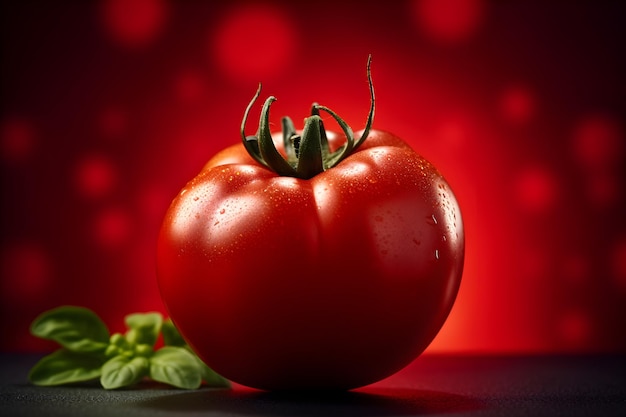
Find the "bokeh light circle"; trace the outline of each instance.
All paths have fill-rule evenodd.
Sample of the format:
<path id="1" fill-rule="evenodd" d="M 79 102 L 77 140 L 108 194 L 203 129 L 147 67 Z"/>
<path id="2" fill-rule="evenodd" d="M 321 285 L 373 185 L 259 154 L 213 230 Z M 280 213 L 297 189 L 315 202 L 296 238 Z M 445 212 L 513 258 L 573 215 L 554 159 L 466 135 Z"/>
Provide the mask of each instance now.
<path id="1" fill-rule="evenodd" d="M 556 177 L 552 171 L 544 167 L 529 167 L 521 171 L 516 178 L 514 186 L 515 195 L 518 205 L 526 211 L 539 213 L 551 210 L 557 202 L 559 191 L 559 186 Z"/>
<path id="2" fill-rule="evenodd" d="M 577 349 L 584 345 L 584 344 L 591 336 L 593 325 L 592 321 L 588 314 L 582 309 L 577 308 L 562 313 L 557 323 L 557 333 L 565 344 L 571 349 Z"/>
<path id="3" fill-rule="evenodd" d="M 113 107 L 104 108 L 98 116 L 97 124 L 100 131 L 106 139 L 117 139 L 123 135 L 127 128 L 129 115 L 120 108 L 111 106 Z"/>
<path id="4" fill-rule="evenodd" d="M 610 262 L 612 273 L 614 280 L 617 285 L 622 291 L 626 291 L 626 236 L 619 241 L 615 244 L 610 254 Z"/>
<path id="5" fill-rule="evenodd" d="M 561 272 L 568 285 L 582 285 L 586 283 L 591 273 L 591 265 L 588 257 L 583 254 L 580 253 L 576 254 L 571 254 L 564 259 L 561 266 Z"/>
<path id="6" fill-rule="evenodd" d="M 189 70 L 184 70 L 175 75 L 173 82 L 173 91 L 176 98 L 183 103 L 194 103 L 199 101 L 205 96 L 207 88 L 206 82 L 199 71 Z"/>
<path id="7" fill-rule="evenodd" d="M 484 19 L 485 9 L 485 5 L 483 0 L 414 0 L 413 5 L 413 11 L 420 29 L 430 38 L 435 41 L 442 43 L 457 43 L 468 39 L 473 36 Z"/>
<path id="8" fill-rule="evenodd" d="M 131 222 L 130 216 L 124 208 L 116 207 L 104 209 L 96 216 L 94 224 L 94 236 L 96 243 L 103 247 L 113 248 L 118 247 L 126 242 L 130 236 Z"/>
<path id="9" fill-rule="evenodd" d="M 119 44 L 128 47 L 139 47 L 144 46 L 153 41 L 162 30 L 166 20 L 168 12 L 167 3 L 163 0 L 103 0 L 100 10 L 101 16 L 105 29 L 110 38 Z"/>
<path id="10" fill-rule="evenodd" d="M 0 129 L 0 149 L 2 157 L 5 161 L 17 162 L 25 160 L 31 155 L 35 148 L 35 129 L 30 123 L 23 119 L 13 118 L 3 120 Z"/>
<path id="11" fill-rule="evenodd" d="M 601 208 L 605 208 L 616 202 L 619 197 L 621 190 L 618 180 L 613 173 L 609 170 L 605 171 L 592 171 L 587 174 L 585 179 L 586 195 L 587 199 L 595 206 Z"/>
<path id="12" fill-rule="evenodd" d="M 168 194 L 165 188 L 160 185 L 145 185 L 137 196 L 138 198 L 136 203 L 139 210 L 144 218 L 159 226 L 168 207 L 171 202 L 172 196 Z"/>
<path id="13" fill-rule="evenodd" d="M 524 124 L 530 122 L 536 111 L 536 100 L 534 94 L 529 88 L 522 85 L 511 85 L 504 90 L 500 98 L 500 112 L 505 120 L 513 124 Z"/>
<path id="14" fill-rule="evenodd" d="M 31 242 L 19 243 L 4 249 L 1 256 L 1 268 L 2 278 L 0 282 L 3 295 L 9 296 L 14 300 L 22 300 L 21 302 L 33 301 L 41 297 L 49 287 L 52 276 L 52 262 L 48 254 L 39 244 Z M 9 303 L 12 301 L 5 298 L 4 303 Z"/>
<path id="15" fill-rule="evenodd" d="M 294 62 L 296 49 L 298 45 L 297 34 L 292 23 L 295 19 L 290 18 L 283 10 L 266 4 L 252 4 L 234 8 L 222 18 L 216 31 L 211 31 L 209 56 L 215 57 L 219 66 L 225 74 L 239 80 L 251 80 L 256 82 L 279 74 L 288 68 L 290 62 Z"/>
<path id="16" fill-rule="evenodd" d="M 89 198 L 99 198 L 111 192 L 117 182 L 117 169 L 109 159 L 102 155 L 90 155 L 82 158 L 77 164 L 74 174 L 74 179 L 78 192 L 83 196 Z"/>
<path id="17" fill-rule="evenodd" d="M 600 114 L 594 114 L 582 118 L 575 127 L 573 135 L 572 149 L 575 157 L 584 168 L 592 170 L 605 170 L 610 167 L 614 166 L 623 160 L 625 147 L 625 136 L 623 127 L 611 116 Z"/>
<path id="18" fill-rule="evenodd" d="M 438 139 L 437 143 L 449 151 L 462 149 L 468 140 L 468 128 L 462 121 L 450 118 L 441 122 L 437 129 L 436 133 Z"/>

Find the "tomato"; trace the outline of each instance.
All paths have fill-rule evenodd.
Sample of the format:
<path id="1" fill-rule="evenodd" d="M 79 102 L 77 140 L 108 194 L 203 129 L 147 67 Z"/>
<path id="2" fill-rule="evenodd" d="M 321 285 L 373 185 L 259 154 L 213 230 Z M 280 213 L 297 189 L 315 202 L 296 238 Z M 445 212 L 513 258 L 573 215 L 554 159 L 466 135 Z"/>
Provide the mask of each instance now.
<path id="1" fill-rule="evenodd" d="M 373 115 L 373 88 L 369 122 L 357 146 L 330 167 L 322 163 L 322 171 L 292 177 L 269 170 L 267 160 L 279 155 L 286 160 L 303 157 L 306 132 L 322 138 L 323 157 L 339 154 L 352 131 L 329 109 L 317 105 L 300 135 L 287 123 L 284 144 L 269 136 L 267 117 L 272 98 L 265 105 L 258 137 L 251 137 L 218 153 L 179 193 L 166 214 L 158 240 L 157 271 L 162 298 L 173 321 L 194 351 L 215 371 L 234 382 L 251 387 L 268 390 L 319 389 L 350 389 L 373 383 L 400 370 L 418 356 L 438 333 L 453 305 L 461 280 L 464 256 L 464 235 L 460 208 L 449 185 L 436 168 L 392 133 L 369 129 Z M 340 122 L 344 134 L 326 133 L 318 111 L 327 111 Z"/>

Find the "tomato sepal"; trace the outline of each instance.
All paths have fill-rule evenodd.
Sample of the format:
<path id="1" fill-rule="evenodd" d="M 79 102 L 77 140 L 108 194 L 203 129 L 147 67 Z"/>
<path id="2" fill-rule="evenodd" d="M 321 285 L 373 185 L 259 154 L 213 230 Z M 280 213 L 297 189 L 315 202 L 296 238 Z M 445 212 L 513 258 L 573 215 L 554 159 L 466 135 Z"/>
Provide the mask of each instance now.
<path id="1" fill-rule="evenodd" d="M 246 123 L 251 109 L 260 95 L 262 87 L 260 83 L 254 96 L 246 108 L 240 129 L 240 133 L 244 147 L 251 157 L 261 165 L 270 169 L 279 175 L 304 179 L 309 179 L 335 166 L 355 151 L 365 140 L 368 136 L 372 126 L 375 109 L 375 98 L 371 74 L 371 54 L 367 62 L 367 75 L 371 102 L 365 127 L 360 137 L 355 141 L 353 129 L 335 112 L 326 106 L 313 103 L 311 110 L 311 115 L 305 119 L 305 123 L 302 134 L 298 134 L 292 121 L 289 117 L 282 117 L 282 124 L 283 144 L 286 156 L 281 155 L 274 143 L 269 126 L 269 114 L 272 103 L 278 99 L 272 95 L 265 100 L 261 112 L 258 129 L 256 135 L 245 135 L 245 129 Z M 326 112 L 338 123 L 346 138 L 346 142 L 334 152 L 330 152 L 327 135 L 320 114 L 320 109 Z"/>

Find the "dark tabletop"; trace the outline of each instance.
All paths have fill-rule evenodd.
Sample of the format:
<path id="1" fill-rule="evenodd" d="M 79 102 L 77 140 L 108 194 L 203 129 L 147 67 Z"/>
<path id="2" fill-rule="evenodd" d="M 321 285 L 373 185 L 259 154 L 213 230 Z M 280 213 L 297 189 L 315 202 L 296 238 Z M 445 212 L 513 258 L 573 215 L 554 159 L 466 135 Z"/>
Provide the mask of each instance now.
<path id="1" fill-rule="evenodd" d="M 150 382 L 143 383 L 132 389 L 106 392 L 96 384 L 67 387 L 34 387 L 27 382 L 26 375 L 39 356 L 18 354 L 1 354 L 0 359 L 0 416 L 114 416 L 119 417 L 158 416 L 326 416 L 420 416 L 424 415 L 487 416 L 626 416 L 626 355 L 546 356 L 470 356 L 424 355 L 404 370 L 380 383 L 356 391 L 330 394 L 310 393 L 297 395 L 261 392 L 238 387 L 228 390 L 207 389 L 186 392 Z"/>

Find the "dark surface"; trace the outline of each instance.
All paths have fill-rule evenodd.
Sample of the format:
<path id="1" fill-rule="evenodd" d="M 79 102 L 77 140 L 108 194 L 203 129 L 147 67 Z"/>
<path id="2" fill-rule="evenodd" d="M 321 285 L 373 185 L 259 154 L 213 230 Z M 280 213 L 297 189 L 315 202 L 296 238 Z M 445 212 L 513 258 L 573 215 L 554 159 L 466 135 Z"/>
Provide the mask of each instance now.
<path id="1" fill-rule="evenodd" d="M 236 387 L 231 390 L 211 390 L 183 391 L 148 382 L 129 390 L 105 391 L 96 384 L 68 387 L 34 387 L 27 382 L 28 369 L 38 360 L 38 356 L 1 354 L 0 416 L 120 416 L 125 417 L 150 416 L 366 416 L 466 415 L 471 416 L 537 416 L 552 415 L 575 416 L 626 416 L 626 356 L 609 355 L 599 356 L 454 356 L 424 355 L 404 370 L 382 382 L 357 391 L 331 394 L 311 393 L 304 395 L 267 393 Z"/>

